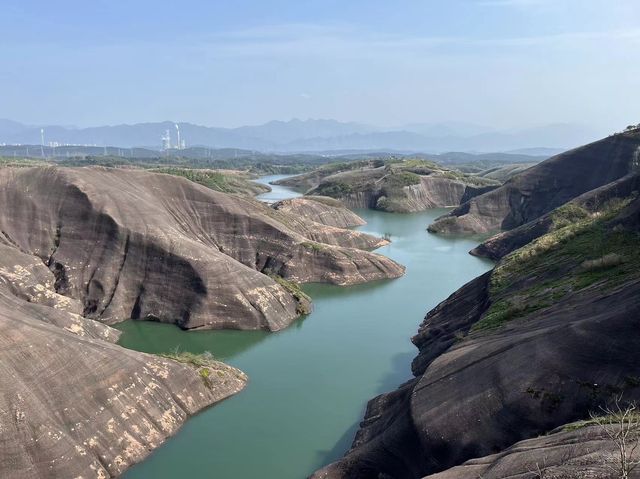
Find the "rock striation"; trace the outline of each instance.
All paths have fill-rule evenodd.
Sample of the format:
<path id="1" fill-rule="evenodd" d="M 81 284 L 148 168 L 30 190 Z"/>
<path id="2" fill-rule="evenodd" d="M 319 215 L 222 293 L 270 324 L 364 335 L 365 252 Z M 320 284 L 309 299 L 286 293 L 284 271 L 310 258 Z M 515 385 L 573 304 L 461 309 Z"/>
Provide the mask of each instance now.
<path id="1" fill-rule="evenodd" d="M 496 261 L 542 236 L 565 226 L 570 222 L 579 220 L 598 213 L 609 204 L 614 204 L 639 194 L 640 190 L 640 173 L 631 173 L 623 178 L 581 195 L 570 202 L 551 212 L 547 213 L 532 221 L 511 230 L 495 235 L 482 243 L 470 252 L 474 255 L 489 258 Z"/>
<path id="2" fill-rule="evenodd" d="M 640 129 L 618 134 L 556 156 L 528 169 L 512 178 L 499 188 L 471 199 L 430 225 L 428 230 L 435 233 L 494 233 L 513 229 L 536 219 L 575 198 L 585 193 L 619 179 L 640 167 Z"/>
<path id="3" fill-rule="evenodd" d="M 500 479 L 521 477 L 571 479 L 591 478 L 596 479 L 609 479 L 617 466 L 616 458 L 619 453 L 602 428 L 595 426 L 568 425 L 547 435 L 521 441 L 502 452 L 468 461 L 461 465 L 433 475 L 429 475 L 424 479 L 477 479 L 481 477 L 485 479 Z M 638 473 L 632 473 L 630 477 L 637 478 Z"/>
<path id="4" fill-rule="evenodd" d="M 392 162 L 378 166 L 374 164 L 335 173 L 321 178 L 317 186 L 307 192 L 310 195 L 324 195 L 339 199 L 350 208 L 367 208 L 390 212 L 410 213 L 432 208 L 457 206 L 473 197 L 491 190 L 500 185 L 496 181 L 462 173 L 441 167 L 434 163 L 421 160 L 406 160 L 397 162 Z"/>
<path id="5" fill-rule="evenodd" d="M 362 218 L 350 210 L 340 201 L 330 197 L 314 196 L 306 196 L 280 201 L 275 203 L 271 206 L 278 211 L 282 211 L 303 217 L 324 225 L 340 228 L 348 228 L 367 224 Z"/>
<path id="6" fill-rule="evenodd" d="M 55 292 L 56 276 L 40 260 L 6 243 L 0 241 L 0 383 L 3 389 L 0 398 L 0 477 L 8 479 L 34 479 L 56 477 L 110 478 L 118 476 L 129 466 L 141 460 L 168 437 L 175 433 L 188 416 L 241 390 L 247 381 L 243 372 L 212 360 L 204 366 L 184 364 L 168 359 L 123 349 L 115 344 L 120 332 L 111 327 L 81 316 L 82 303 Z"/>
<path id="7" fill-rule="evenodd" d="M 287 286 L 289 282 L 330 282 L 336 284 L 351 284 L 401 276 L 405 269 L 387 258 L 362 250 L 375 248 L 382 240 L 361 233 L 325 226 L 269 207 L 255 200 L 217 192 L 182 178 L 140 170 L 38 167 L 18 169 L 8 168 L 0 170 L 0 233 L 4 243 L 39 260 L 54 274 L 54 292 L 75 301 L 82 316 L 110 323 L 130 318 L 173 322 L 185 329 L 216 328 L 280 330 L 309 308 L 308 300 Z"/>
<path id="8" fill-rule="evenodd" d="M 581 465 L 569 475 L 552 477 L 584 477 L 593 462 L 603 463 L 612 447 L 611 443 L 594 453 L 591 448 L 603 439 L 593 436 L 589 428 L 576 432 L 556 430 L 564 425 L 589 418 L 590 413 L 622 396 L 629 401 L 640 399 L 638 332 L 640 312 L 640 199 L 634 194 L 611 201 L 595 201 L 610 196 L 604 192 L 631 190 L 627 179 L 593 194 L 593 209 L 582 216 L 563 215 L 567 221 L 504 257 L 495 269 L 464 286 L 427 315 L 413 341 L 420 350 L 412 365 L 414 377 L 397 390 L 371 400 L 351 450 L 340 460 L 318 471 L 313 478 L 417 478 L 436 474 L 433 479 L 532 477 L 529 467 L 542 456 L 547 456 L 550 472 L 567 472 L 567 464 Z"/>

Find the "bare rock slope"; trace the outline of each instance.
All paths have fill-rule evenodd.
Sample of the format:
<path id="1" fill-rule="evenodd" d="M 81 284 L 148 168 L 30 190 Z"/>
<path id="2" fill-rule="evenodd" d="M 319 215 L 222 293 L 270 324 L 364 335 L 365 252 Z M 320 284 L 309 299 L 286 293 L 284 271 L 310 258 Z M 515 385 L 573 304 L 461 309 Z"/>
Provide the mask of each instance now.
<path id="1" fill-rule="evenodd" d="M 381 244 L 381 240 L 361 233 L 333 228 L 272 209 L 255 200 L 216 192 L 182 178 L 137 170 L 44 167 L 0 170 L 0 233 L 4 243 L 38 259 L 54 273 L 54 292 L 78 302 L 83 316 L 113 322 L 130 318 L 151 319 L 175 323 L 184 328 L 282 329 L 308 308 L 308 300 L 286 281 L 349 284 L 401 276 L 404 269 L 389 259 L 357 248 L 369 249 Z"/>
<path id="2" fill-rule="evenodd" d="M 522 172 L 509 180 L 501 187 L 471 199 L 430 225 L 429 230 L 436 233 L 489 233 L 509 230 L 534 220 L 569 201 L 587 192 L 621 178 L 640 167 L 640 129 L 618 134 L 556 156 Z"/>
<path id="3" fill-rule="evenodd" d="M 433 475 L 429 475 L 424 479 L 514 479 L 518 478 L 529 479 L 545 478 L 556 479 L 611 479 L 619 465 L 618 454 L 615 445 L 602 428 L 594 425 L 582 425 L 578 423 L 559 428 L 548 435 L 540 436 L 519 442 L 504 451 L 480 458 L 470 460 L 461 465 Z M 628 477 L 632 479 L 640 478 L 640 471 L 635 470 Z"/>
<path id="4" fill-rule="evenodd" d="M 432 163 L 418 160 L 408 160 L 376 167 L 368 167 L 335 173 L 322 179 L 318 186 L 309 191 L 310 195 L 325 195 L 340 199 L 348 206 L 354 208 L 367 208 L 390 212 L 398 212 L 405 213 L 421 211 L 432 208 L 455 206 L 477 195 L 496 188 L 499 184 L 495 181 L 447 170 Z"/>
<path id="5" fill-rule="evenodd" d="M 299 189 L 309 195 L 321 195 L 339 199 L 350 208 L 369 208 L 383 211 L 404 213 L 421 211 L 432 208 L 457 206 L 475 196 L 496 188 L 500 183 L 492 179 L 466 174 L 445 168 L 429 161 L 411 160 L 389 161 L 378 160 L 331 164 L 323 166 L 312 172 L 281 180 L 276 183 Z"/>
<path id="6" fill-rule="evenodd" d="M 120 332 L 98 322 L 81 317 L 78 313 L 82 308 L 80 302 L 60 295 L 54 290 L 55 276 L 41 261 L 5 243 L 0 245 L 0 385 L 0 477 L 7 479 L 28 479 L 60 477 L 107 478 L 118 476 L 129 466 L 141 460 L 177 430 L 188 416 L 241 390 L 246 382 L 246 376 L 238 370 L 214 361 L 192 365 L 124 349 L 114 344 Z"/>
<path id="7" fill-rule="evenodd" d="M 330 197 L 314 196 L 307 196 L 280 201 L 272 205 L 274 209 L 302 216 L 306 218 L 325 225 L 341 228 L 348 228 L 363 225 L 367 223 L 359 216 L 350 210 L 340 201 Z"/>
<path id="8" fill-rule="evenodd" d="M 523 452 L 523 445 L 510 446 L 527 439 L 536 438 L 569 423 L 589 418 L 590 412 L 622 395 L 628 401 L 640 399 L 640 351 L 637 347 L 640 313 L 640 198 L 633 196 L 603 206 L 587 215 L 574 218 L 505 257 L 494 270 L 467 284 L 428 314 L 413 341 L 420 350 L 412 365 L 414 378 L 395 391 L 372 399 L 351 450 L 340 460 L 315 473 L 314 478 L 418 478 L 442 472 L 437 478 L 464 479 L 468 477 L 533 477 L 528 468 L 539 455 L 535 447 Z M 586 477 L 593 465 L 608 462 L 611 445 L 594 452 L 592 448 L 598 441 L 586 433 L 535 440 L 553 467 L 562 466 L 562 460 L 574 461 L 573 475 L 560 477 Z M 566 456 L 551 444 L 556 440 L 561 444 L 576 439 Z"/>

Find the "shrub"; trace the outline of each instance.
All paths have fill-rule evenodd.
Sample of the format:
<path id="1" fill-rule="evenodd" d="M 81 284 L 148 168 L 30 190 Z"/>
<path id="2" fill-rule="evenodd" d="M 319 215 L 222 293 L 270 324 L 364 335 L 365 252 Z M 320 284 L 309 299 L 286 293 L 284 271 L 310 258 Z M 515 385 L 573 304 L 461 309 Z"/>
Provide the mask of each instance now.
<path id="1" fill-rule="evenodd" d="M 622 264 L 624 260 L 622 256 L 616 253 L 609 253 L 599 258 L 591 260 L 586 260 L 580 265 L 580 269 L 585 272 L 606 269 Z"/>

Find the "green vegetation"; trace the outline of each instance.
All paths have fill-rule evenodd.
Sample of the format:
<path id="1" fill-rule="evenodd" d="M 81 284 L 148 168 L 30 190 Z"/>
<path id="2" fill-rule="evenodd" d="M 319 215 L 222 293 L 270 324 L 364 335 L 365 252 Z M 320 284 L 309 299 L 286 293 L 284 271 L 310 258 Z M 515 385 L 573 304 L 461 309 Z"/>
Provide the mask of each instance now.
<path id="1" fill-rule="evenodd" d="M 486 312 L 481 321 L 473 325 L 471 332 L 494 329 L 511 320 L 521 317 L 548 306 L 550 304 L 542 303 L 529 303 L 522 301 L 517 301 L 501 300 L 491 305 L 493 306 Z"/>
<path id="2" fill-rule="evenodd" d="M 550 306 L 569 293 L 582 290 L 597 283 L 601 289 L 611 289 L 629 280 L 640 276 L 640 236 L 635 232 L 618 227 L 611 227 L 609 223 L 632 199 L 611 201 L 602 206 L 598 212 L 591 213 L 575 205 L 567 205 L 555 211 L 552 215 L 553 226 L 550 232 L 504 258 L 492 274 L 490 289 L 491 305 L 480 321 L 473 326 L 472 331 L 490 330 L 499 327 L 509 321 L 525 317 L 533 312 Z"/>
<path id="3" fill-rule="evenodd" d="M 153 170 L 153 171 L 170 175 L 183 177 L 189 180 L 207 187 L 214 190 L 227 193 L 233 193 L 237 191 L 230 183 L 229 179 L 226 175 L 216 171 L 206 170 L 200 170 L 180 168 L 161 168 Z"/>
<path id="4" fill-rule="evenodd" d="M 0 157 L 0 167 L 20 167 L 41 166 L 45 166 L 50 163 L 41 160 L 26 158 L 4 157 Z"/>
<path id="5" fill-rule="evenodd" d="M 163 353 L 157 354 L 161 357 L 173 360 L 199 368 L 200 367 L 209 367 L 215 364 L 215 360 L 212 354 L 208 351 L 201 354 L 196 354 L 189 352 L 183 352 L 176 350 L 169 353 Z"/>
<path id="6" fill-rule="evenodd" d="M 316 242 L 307 241 L 309 242 L 302 242 L 301 244 L 304 248 L 315 251 L 322 251 L 326 248 L 321 244 Z"/>
<path id="7" fill-rule="evenodd" d="M 204 384 L 208 389 L 212 389 L 213 385 L 210 375 L 211 375 L 211 368 L 217 364 L 210 352 L 205 352 L 201 354 L 196 354 L 188 352 L 181 352 L 176 349 L 176 350 L 170 353 L 163 353 L 158 356 L 169 359 L 193 366 L 194 368 L 198 369 L 198 373 Z M 222 371 L 218 371 L 219 375 Z"/>
<path id="8" fill-rule="evenodd" d="M 307 294 L 303 292 L 299 284 L 285 279 L 277 274 L 269 273 L 267 275 L 288 291 L 298 303 L 296 311 L 297 315 L 306 315 L 311 313 L 311 298 Z"/>
<path id="9" fill-rule="evenodd" d="M 395 173 L 393 173 L 386 178 L 385 188 L 404 188 L 402 187 L 418 184 L 420 183 L 420 175 L 407 171 L 402 171 Z"/>
<path id="10" fill-rule="evenodd" d="M 466 174 L 459 171 L 453 170 L 443 170 L 440 176 L 450 179 L 460 181 L 468 185 L 479 187 L 494 186 L 498 186 L 501 184 L 499 181 L 475 175 Z"/>
<path id="11" fill-rule="evenodd" d="M 342 182 L 332 182 L 328 183 L 324 183 L 318 186 L 318 187 L 314 192 L 315 195 L 328 196 L 334 198 L 340 198 L 348 195 L 353 192 L 353 188 L 349 184 Z"/>
<path id="12" fill-rule="evenodd" d="M 583 208 L 573 203 L 568 203 L 558 208 L 551 213 L 551 217 L 553 225 L 553 230 L 557 230 L 589 219 L 590 213 Z"/>
<path id="13" fill-rule="evenodd" d="M 253 195 L 268 191 L 268 187 L 250 181 L 247 174 L 243 172 L 226 171 L 224 172 L 216 170 L 198 169 L 168 167 L 164 168 L 153 169 L 154 172 L 172 175 L 182 177 L 216 191 L 232 194 Z"/>

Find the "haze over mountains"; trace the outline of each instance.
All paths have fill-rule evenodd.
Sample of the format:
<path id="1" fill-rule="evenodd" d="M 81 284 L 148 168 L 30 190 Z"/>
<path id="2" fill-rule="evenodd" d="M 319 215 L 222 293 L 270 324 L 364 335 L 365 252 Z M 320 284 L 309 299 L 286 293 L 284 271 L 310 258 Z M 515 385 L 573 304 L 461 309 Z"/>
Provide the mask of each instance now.
<path id="1" fill-rule="evenodd" d="M 214 148 L 239 148 L 275 152 L 329 152 L 359 150 L 416 151 L 434 153 L 449 151 L 487 152 L 522 150 L 547 154 L 554 153 L 588 142 L 608 133 L 578 124 L 553 124 L 521 129 L 502 130 L 461 122 L 430 124 L 413 124 L 395 128 L 382 128 L 364 124 L 331 120 L 304 120 L 295 119 L 288 121 L 272 121 L 261 125 L 232 128 L 208 127 L 185 122 L 178 122 L 182 139 L 190 146 L 204 146 Z M 168 129 L 174 145 L 177 139 L 175 123 L 169 121 L 82 128 L 54 125 L 27 125 L 10 120 L 0 120 L 0 143 L 11 144 L 41 144 L 41 128 L 44 128 L 45 143 L 93 145 L 104 146 L 160 148 L 162 137 Z"/>

